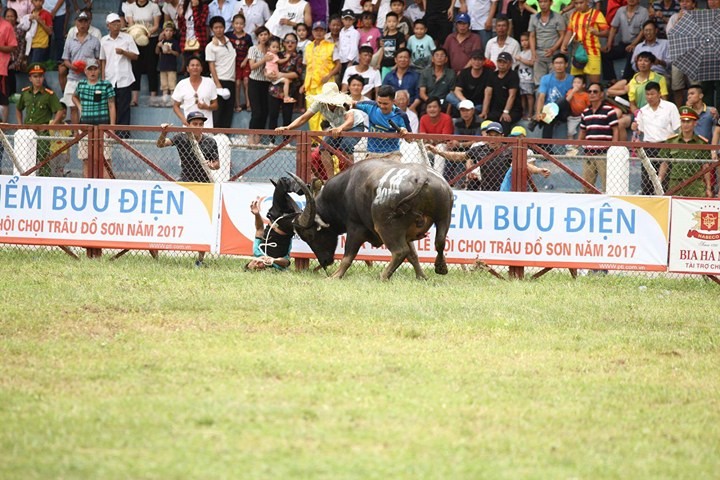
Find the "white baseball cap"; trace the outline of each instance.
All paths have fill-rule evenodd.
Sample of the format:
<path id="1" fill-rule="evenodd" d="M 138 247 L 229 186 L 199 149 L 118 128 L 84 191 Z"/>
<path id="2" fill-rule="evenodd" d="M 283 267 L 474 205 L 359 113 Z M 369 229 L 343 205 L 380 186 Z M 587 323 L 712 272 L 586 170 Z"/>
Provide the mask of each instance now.
<path id="1" fill-rule="evenodd" d="M 474 103 L 471 100 L 465 99 L 458 104 L 458 109 L 474 109 L 475 107 Z"/>
<path id="2" fill-rule="evenodd" d="M 108 24 L 112 23 L 116 21 L 120 21 L 120 16 L 116 13 L 111 13 L 107 15 L 106 20 L 106 24 Z"/>

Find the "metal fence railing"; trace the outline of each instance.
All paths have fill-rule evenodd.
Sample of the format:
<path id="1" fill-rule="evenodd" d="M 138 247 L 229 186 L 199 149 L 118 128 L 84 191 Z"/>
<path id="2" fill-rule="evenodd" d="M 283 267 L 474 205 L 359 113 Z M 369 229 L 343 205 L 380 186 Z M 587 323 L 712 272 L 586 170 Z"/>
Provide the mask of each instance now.
<path id="1" fill-rule="evenodd" d="M 457 190 L 524 191 L 563 193 L 606 193 L 612 195 L 671 195 L 702 197 L 718 195 L 718 161 L 712 146 L 674 143 L 656 144 L 628 142 L 613 143 L 510 137 L 447 136 L 410 134 L 401 139 L 395 134 L 352 132 L 334 135 L 323 132 L 288 131 L 284 132 L 225 129 L 203 129 L 203 134 L 214 139 L 214 149 L 207 148 L 202 137 L 191 140 L 194 128 L 148 126 L 93 126 L 83 125 L 27 126 L 0 125 L 1 173 L 7 175 L 121 179 L 158 181 L 265 182 L 292 172 L 308 180 L 312 177 L 327 179 L 356 162 L 375 157 L 396 159 L 403 162 L 426 164 L 440 174 Z M 216 169 L 194 161 L 198 148 L 205 160 L 217 161 Z M 68 253 L 83 254 L 82 248 L 64 248 Z M 163 133 L 171 143 L 157 142 Z M 260 135 L 263 143 L 251 144 Z"/>

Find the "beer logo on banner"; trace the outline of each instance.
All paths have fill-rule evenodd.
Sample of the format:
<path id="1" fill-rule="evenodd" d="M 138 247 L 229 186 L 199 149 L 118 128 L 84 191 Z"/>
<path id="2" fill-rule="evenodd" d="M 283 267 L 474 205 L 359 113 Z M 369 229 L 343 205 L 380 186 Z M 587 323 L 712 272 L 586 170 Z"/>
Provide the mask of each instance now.
<path id="1" fill-rule="evenodd" d="M 707 241 L 716 241 L 720 240 L 720 208 L 715 205 L 706 205 L 694 213 L 692 217 L 696 223 L 688 232 L 687 236 L 691 238 L 696 238 Z"/>

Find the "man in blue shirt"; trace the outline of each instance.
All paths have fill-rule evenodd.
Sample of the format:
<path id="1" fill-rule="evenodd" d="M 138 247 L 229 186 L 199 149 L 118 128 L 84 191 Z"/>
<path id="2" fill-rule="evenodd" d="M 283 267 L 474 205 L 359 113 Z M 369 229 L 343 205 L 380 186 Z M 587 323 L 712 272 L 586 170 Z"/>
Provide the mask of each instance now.
<path id="1" fill-rule="evenodd" d="M 534 129 L 536 124 L 542 121 L 543 115 L 542 111 L 545 104 L 556 103 L 559 108 L 559 112 L 554 121 L 548 124 L 543 122 L 543 131 L 542 138 L 553 138 L 554 125 L 559 121 L 565 121 L 570 112 L 569 105 L 566 99 L 567 92 L 572 89 L 573 77 L 567 73 L 568 60 L 565 54 L 557 53 L 553 56 L 552 63 L 553 72 L 545 75 L 541 78 L 536 103 L 536 114 L 533 120 L 528 126 L 530 130 Z"/>
<path id="2" fill-rule="evenodd" d="M 391 133 L 398 132 L 402 138 L 411 130 L 410 123 L 407 115 L 394 104 L 395 91 L 391 86 L 383 85 L 378 89 L 376 101 L 365 101 L 355 103 L 354 108 L 363 111 L 369 116 L 369 132 Z M 368 142 L 366 159 L 378 158 L 401 161 L 399 138 L 383 138 L 369 137 Z M 400 128 L 396 129 L 393 123 Z"/>
<path id="3" fill-rule="evenodd" d="M 692 85 L 688 88 L 687 95 L 687 100 L 686 105 L 692 108 L 698 115 L 698 120 L 695 129 L 696 134 L 706 139 L 711 139 L 713 134 L 713 129 L 717 115 L 717 111 L 714 107 L 706 105 L 704 101 L 704 94 L 702 85 Z"/>
<path id="4" fill-rule="evenodd" d="M 395 53 L 395 64 L 396 68 L 389 72 L 385 77 L 382 84 L 391 86 L 396 90 L 404 90 L 408 91 L 410 98 L 410 108 L 414 110 L 420 103 L 419 96 L 419 90 L 420 74 L 410 68 L 411 62 L 411 54 L 409 50 L 403 47 L 398 49 Z"/>

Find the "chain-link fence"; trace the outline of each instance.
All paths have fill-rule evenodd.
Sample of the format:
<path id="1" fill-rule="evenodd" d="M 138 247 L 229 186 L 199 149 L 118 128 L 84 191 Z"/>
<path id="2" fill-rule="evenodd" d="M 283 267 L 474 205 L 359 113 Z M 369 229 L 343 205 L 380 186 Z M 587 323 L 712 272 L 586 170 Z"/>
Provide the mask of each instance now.
<path id="1" fill-rule="evenodd" d="M 670 195 L 694 197 L 718 197 L 717 171 L 718 165 L 716 154 L 711 146 L 694 136 L 685 140 L 678 136 L 671 139 L 673 143 L 607 142 L 595 142 L 591 145 L 586 141 L 569 140 L 565 141 L 540 139 L 526 139 L 528 164 L 549 170 L 549 174 L 532 175 L 529 180 L 529 188 L 534 191 L 549 191 L 565 193 L 603 193 L 613 195 Z"/>
<path id="2" fill-rule="evenodd" d="M 696 197 L 717 196 L 717 158 L 711 146 L 678 140 L 665 144 L 586 142 L 581 141 L 492 136 L 448 136 L 410 134 L 403 138 L 393 134 L 350 132 L 334 135 L 329 132 L 284 132 L 225 129 L 208 129 L 123 126 L 122 130 L 112 126 L 37 126 L 20 128 L 6 125 L 1 127 L 2 173 L 6 175 L 23 175 L 179 182 L 266 182 L 292 171 L 308 180 L 313 177 L 328 179 L 357 162 L 373 157 L 427 165 L 445 178 L 455 190 L 552 192 L 557 193 L 605 193 L 611 195 L 678 195 Z M 61 247 L 74 255 L 85 254 L 81 248 Z M 168 255 L 194 255 L 187 252 L 167 252 Z M 139 251 L 154 256 L 157 252 Z"/>

